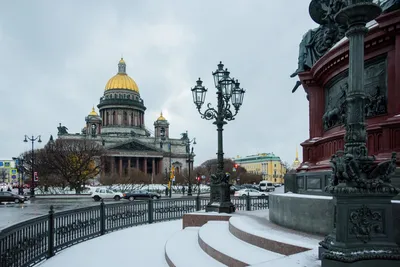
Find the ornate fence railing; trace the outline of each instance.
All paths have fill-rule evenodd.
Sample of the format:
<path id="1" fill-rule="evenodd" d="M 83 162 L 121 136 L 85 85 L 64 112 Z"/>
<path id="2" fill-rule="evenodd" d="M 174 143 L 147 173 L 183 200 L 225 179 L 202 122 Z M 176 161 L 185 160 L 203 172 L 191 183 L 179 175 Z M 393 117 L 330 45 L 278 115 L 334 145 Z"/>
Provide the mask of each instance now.
<path id="1" fill-rule="evenodd" d="M 209 201 L 208 197 L 197 196 L 197 197 L 139 201 L 108 204 L 100 203 L 100 205 L 59 212 L 54 212 L 53 207 L 50 208 L 49 214 L 22 222 L 4 229 L 0 231 L 0 267 L 21 267 L 32 266 L 55 255 L 59 251 L 76 244 L 107 233 L 132 226 L 170 220 L 180 219 L 184 214 L 205 209 Z M 254 210 L 265 209 L 269 208 L 268 197 L 248 197 L 240 198 L 233 197 L 232 201 L 238 210 Z"/>

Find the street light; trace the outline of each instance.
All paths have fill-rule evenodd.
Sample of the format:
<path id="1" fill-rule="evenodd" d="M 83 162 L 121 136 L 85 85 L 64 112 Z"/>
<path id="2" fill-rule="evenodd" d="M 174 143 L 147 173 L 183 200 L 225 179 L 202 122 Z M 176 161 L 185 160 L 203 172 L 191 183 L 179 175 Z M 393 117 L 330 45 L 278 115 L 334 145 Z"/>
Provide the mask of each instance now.
<path id="1" fill-rule="evenodd" d="M 196 145 L 196 138 L 193 138 L 191 141 L 188 135 L 188 133 L 186 130 L 186 137 L 183 141 L 183 143 L 186 147 L 186 152 L 188 156 L 188 158 L 186 161 L 188 164 L 188 196 L 192 196 L 192 191 L 191 172 L 191 167 L 193 162 L 194 154 L 193 149 L 194 149 L 193 145 L 191 148 L 191 144 Z"/>
<path id="2" fill-rule="evenodd" d="M 25 142 L 31 141 L 32 145 L 31 152 L 32 157 L 31 162 L 31 185 L 30 189 L 31 197 L 34 197 L 35 177 L 34 172 L 34 144 L 36 140 L 39 143 L 41 143 L 41 137 L 40 135 L 36 137 L 35 138 L 32 134 L 32 137 L 25 135 L 24 143 Z"/>
<path id="3" fill-rule="evenodd" d="M 229 77 L 230 72 L 226 69 L 224 70 L 224 65 L 220 62 L 216 71 L 212 73 L 214 80 L 214 84 L 217 90 L 217 109 L 213 108 L 209 102 L 207 105 L 207 109 L 202 113 L 200 110 L 205 101 L 207 90 L 202 84 L 203 83 L 200 78 L 196 81 L 196 86 L 191 89 L 194 103 L 202 118 L 208 120 L 214 120 L 214 124 L 217 126 L 218 136 L 218 147 L 217 158 L 218 162 L 216 174 L 211 175 L 211 184 L 210 201 L 206 207 L 206 211 L 209 212 L 213 211 L 231 213 L 235 211 L 235 208 L 230 199 L 229 178 L 224 172 L 223 143 L 223 137 L 222 133 L 224 124 L 234 119 L 238 112 L 243 102 L 243 98 L 245 91 L 240 87 L 240 83 Z M 234 111 L 231 110 L 231 104 L 234 108 Z"/>

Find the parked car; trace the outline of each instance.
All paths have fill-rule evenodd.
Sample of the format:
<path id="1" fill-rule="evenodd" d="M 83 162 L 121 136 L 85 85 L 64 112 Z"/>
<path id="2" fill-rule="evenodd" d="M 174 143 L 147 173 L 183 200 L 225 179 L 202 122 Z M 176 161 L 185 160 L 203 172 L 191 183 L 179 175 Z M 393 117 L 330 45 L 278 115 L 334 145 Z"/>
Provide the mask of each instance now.
<path id="1" fill-rule="evenodd" d="M 275 187 L 272 182 L 265 181 L 261 181 L 259 185 L 260 189 L 260 191 L 264 191 L 268 192 L 275 191 Z"/>
<path id="2" fill-rule="evenodd" d="M 281 187 L 283 185 L 279 183 L 275 183 L 274 186 L 277 187 Z"/>
<path id="3" fill-rule="evenodd" d="M 0 192 L 0 203 L 3 202 L 7 202 L 22 203 L 27 200 L 28 200 L 28 198 L 23 196 L 18 195 L 12 192 L 5 191 L 1 191 L 3 192 Z"/>
<path id="4" fill-rule="evenodd" d="M 137 190 L 135 191 L 134 191 L 126 193 L 123 194 L 123 198 L 132 201 L 136 199 L 160 199 L 161 197 L 161 195 L 157 193 L 154 193 L 142 190 Z"/>
<path id="5" fill-rule="evenodd" d="M 235 194 L 235 192 L 240 190 L 245 188 L 239 185 L 233 185 L 231 186 L 230 187 L 230 194 L 233 194 L 231 195 Z"/>
<path id="6" fill-rule="evenodd" d="M 268 193 L 257 191 L 259 190 L 253 189 L 243 189 L 238 191 L 233 195 L 240 197 L 246 197 L 247 195 L 252 196 L 266 196 L 267 194 Z"/>
<path id="7" fill-rule="evenodd" d="M 123 197 L 123 194 L 118 192 L 115 192 L 111 190 L 103 188 L 97 188 L 96 190 L 92 192 L 91 196 L 95 201 L 99 201 L 102 199 L 113 199 L 118 201 L 119 200 Z"/>

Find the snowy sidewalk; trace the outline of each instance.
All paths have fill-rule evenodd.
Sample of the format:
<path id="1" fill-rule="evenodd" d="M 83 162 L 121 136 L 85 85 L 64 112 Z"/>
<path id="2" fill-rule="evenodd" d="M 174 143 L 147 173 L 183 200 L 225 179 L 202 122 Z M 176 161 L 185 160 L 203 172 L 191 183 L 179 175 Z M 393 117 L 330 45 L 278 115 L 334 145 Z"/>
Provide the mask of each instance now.
<path id="1" fill-rule="evenodd" d="M 182 230 L 182 220 L 174 220 L 176 221 L 165 222 L 133 227 L 108 234 L 73 246 L 60 252 L 60 253 L 48 260 L 38 265 L 41 267 L 68 267 L 72 266 L 77 267 L 86 267 L 90 266 L 103 267 L 117 266 L 154 267 L 164 267 L 168 266 L 165 260 L 164 246 L 167 240 L 174 234 Z"/>

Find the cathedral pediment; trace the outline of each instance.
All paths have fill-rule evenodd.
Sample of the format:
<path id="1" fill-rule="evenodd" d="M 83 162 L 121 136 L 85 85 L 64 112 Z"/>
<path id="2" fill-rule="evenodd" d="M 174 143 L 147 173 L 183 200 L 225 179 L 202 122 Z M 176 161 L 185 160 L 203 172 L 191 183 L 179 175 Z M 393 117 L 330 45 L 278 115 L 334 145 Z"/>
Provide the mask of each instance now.
<path id="1" fill-rule="evenodd" d="M 113 150 L 126 151 L 146 151 L 159 152 L 156 148 L 136 140 L 132 140 L 128 142 L 122 142 L 124 143 L 117 144 L 109 148 L 109 149 Z"/>

